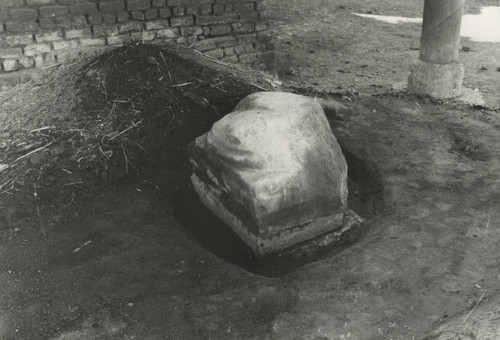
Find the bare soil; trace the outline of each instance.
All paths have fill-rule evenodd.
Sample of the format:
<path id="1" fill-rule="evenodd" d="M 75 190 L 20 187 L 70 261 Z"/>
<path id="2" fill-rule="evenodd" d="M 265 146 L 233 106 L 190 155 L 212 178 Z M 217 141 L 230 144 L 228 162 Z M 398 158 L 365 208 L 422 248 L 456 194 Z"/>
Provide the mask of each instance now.
<path id="1" fill-rule="evenodd" d="M 26 84 L 0 91 L 0 164 L 11 165 L 0 172 L 0 339 L 499 339 L 500 225 L 500 133 L 498 44 L 463 42 L 470 50 L 459 55 L 467 70 L 466 86 L 480 89 L 486 100 L 485 106 L 473 106 L 452 100 L 442 101 L 407 94 L 398 84 L 405 83 L 411 61 L 418 57 L 419 26 L 407 24 L 395 26 L 352 16 L 352 12 L 410 16 L 421 16 L 422 1 L 324 1 L 266 0 L 277 56 L 277 74 L 284 83 L 280 89 L 310 95 L 322 102 L 333 129 L 348 159 L 350 205 L 366 222 L 327 247 L 306 246 L 283 256 L 256 261 L 222 224 L 197 202 L 189 183 L 190 167 L 186 158 L 186 145 L 250 93 L 270 87 L 269 75 L 220 64 L 184 50 L 174 50 L 153 46 L 131 45 L 51 71 Z M 467 12 L 477 11 L 479 6 L 496 2 L 467 2 Z"/>

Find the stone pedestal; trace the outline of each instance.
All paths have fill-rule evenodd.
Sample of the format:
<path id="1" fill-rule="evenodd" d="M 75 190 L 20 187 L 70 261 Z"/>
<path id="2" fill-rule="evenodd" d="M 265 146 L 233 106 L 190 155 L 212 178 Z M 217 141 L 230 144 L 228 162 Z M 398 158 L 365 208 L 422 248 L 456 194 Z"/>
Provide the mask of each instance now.
<path id="1" fill-rule="evenodd" d="M 411 69 L 411 73 L 408 79 L 408 90 L 413 93 L 428 95 L 438 98 L 450 98 L 460 95 L 464 73 L 464 69 L 462 65 L 457 63 L 460 35 L 460 29 L 464 4 L 464 0 L 426 0 L 424 6 L 424 14 L 422 28 L 420 55 L 420 60 L 413 65 Z"/>
<path id="2" fill-rule="evenodd" d="M 439 64 L 434 64 L 418 60 L 411 67 L 411 72 L 408 79 L 408 91 L 411 92 L 431 96 L 437 98 L 450 98 L 459 96 L 461 94 L 463 78 L 464 78 L 464 69 L 463 65 L 459 63 Z"/>
<path id="3" fill-rule="evenodd" d="M 287 93 L 265 92 L 250 95 L 239 103 L 235 110 L 217 122 L 207 134 L 199 137 L 189 147 L 190 160 L 194 166 L 192 183 L 202 202 L 237 233 L 243 241 L 258 255 L 276 252 L 331 231 L 342 228 L 347 205 L 347 166 L 340 148 L 330 128 L 321 106 L 310 98 Z"/>

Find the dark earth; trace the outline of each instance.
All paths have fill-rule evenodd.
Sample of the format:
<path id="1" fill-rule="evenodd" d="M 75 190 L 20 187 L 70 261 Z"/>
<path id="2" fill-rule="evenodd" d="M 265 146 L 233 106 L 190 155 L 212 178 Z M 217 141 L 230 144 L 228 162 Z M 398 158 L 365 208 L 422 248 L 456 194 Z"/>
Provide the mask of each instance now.
<path id="1" fill-rule="evenodd" d="M 456 100 L 439 100 L 407 94 L 402 88 L 412 61 L 418 57 L 419 26 L 415 24 L 392 25 L 352 16 L 352 12 L 421 17 L 423 1 L 330 1 L 266 0 L 276 51 L 276 72 L 264 73 L 219 63 L 187 50 L 134 44 L 48 70 L 26 84 L 5 87 L 0 94 L 0 339 L 500 339 L 500 251 L 500 111 L 499 44 L 462 40 L 460 58 L 466 68 L 465 86 L 483 93 L 485 105 L 472 105 Z M 290 91 L 315 97 L 322 103 L 333 130 L 347 158 L 349 169 L 349 205 L 365 220 L 347 234 L 323 247 L 316 242 L 264 259 L 255 259 L 225 227 L 198 202 L 189 184 L 190 169 L 185 147 L 250 93 L 267 89 Z M 476 13 L 481 5 L 499 5 L 494 1 L 468 2 L 466 13 Z"/>

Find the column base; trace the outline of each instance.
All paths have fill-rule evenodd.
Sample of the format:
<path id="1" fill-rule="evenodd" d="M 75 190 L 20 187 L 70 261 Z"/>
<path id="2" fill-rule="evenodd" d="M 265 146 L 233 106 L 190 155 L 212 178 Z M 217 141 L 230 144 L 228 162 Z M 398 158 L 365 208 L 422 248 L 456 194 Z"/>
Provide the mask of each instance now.
<path id="1" fill-rule="evenodd" d="M 427 95 L 437 98 L 451 98 L 459 96 L 461 92 L 464 75 L 464 69 L 463 65 L 459 63 L 441 64 L 432 64 L 419 60 L 411 66 L 411 72 L 408 78 L 408 91 L 416 94 Z"/>

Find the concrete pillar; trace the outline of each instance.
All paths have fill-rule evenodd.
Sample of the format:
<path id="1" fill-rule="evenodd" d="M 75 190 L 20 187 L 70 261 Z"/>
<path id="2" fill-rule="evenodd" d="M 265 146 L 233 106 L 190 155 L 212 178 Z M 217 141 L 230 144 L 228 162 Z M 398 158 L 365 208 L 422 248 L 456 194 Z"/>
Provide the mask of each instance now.
<path id="1" fill-rule="evenodd" d="M 464 0 L 425 0 L 421 40 L 420 55 L 419 60 L 411 66 L 411 73 L 408 80 L 408 90 L 413 93 L 428 95 L 438 98 L 450 98 L 460 95 L 464 73 L 464 69 L 463 65 L 457 62 L 460 34 L 460 29 L 464 5 Z"/>

